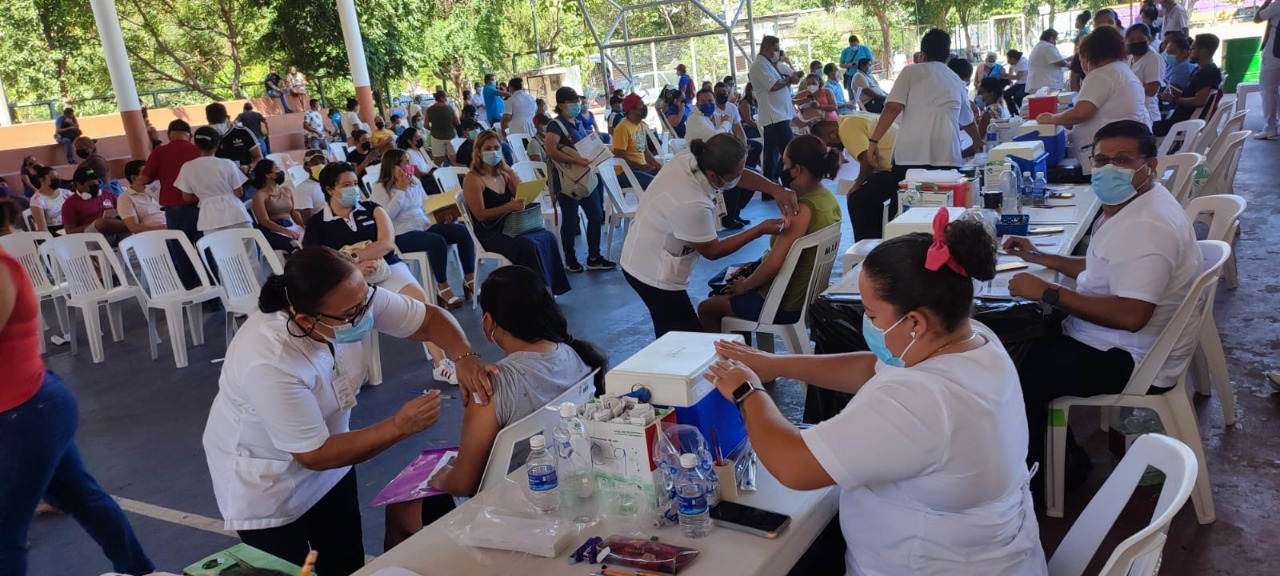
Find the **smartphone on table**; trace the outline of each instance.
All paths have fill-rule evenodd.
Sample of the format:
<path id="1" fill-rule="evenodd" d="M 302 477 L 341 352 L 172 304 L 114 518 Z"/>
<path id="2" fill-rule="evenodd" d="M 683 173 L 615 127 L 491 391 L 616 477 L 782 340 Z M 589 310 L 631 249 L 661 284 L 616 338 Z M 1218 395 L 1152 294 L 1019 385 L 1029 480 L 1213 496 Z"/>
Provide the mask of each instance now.
<path id="1" fill-rule="evenodd" d="M 714 524 L 721 527 L 744 532 L 770 539 L 776 539 L 789 524 L 792 519 L 786 515 L 732 502 L 722 501 L 710 510 L 710 516 Z"/>

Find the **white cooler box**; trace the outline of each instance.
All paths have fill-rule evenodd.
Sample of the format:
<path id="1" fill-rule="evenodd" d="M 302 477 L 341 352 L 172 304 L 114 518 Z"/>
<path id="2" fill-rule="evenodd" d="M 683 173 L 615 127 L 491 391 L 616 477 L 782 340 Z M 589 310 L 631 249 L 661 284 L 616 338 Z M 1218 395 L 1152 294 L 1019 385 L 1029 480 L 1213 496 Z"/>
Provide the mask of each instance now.
<path id="1" fill-rule="evenodd" d="M 670 332 L 658 339 L 612 369 L 605 375 L 605 390 L 607 394 L 626 394 L 641 386 L 649 389 L 652 394 L 651 404 L 674 407 L 692 407 L 715 389 L 714 384 L 702 377 L 707 369 L 716 359 L 714 343 L 721 340 L 745 341 L 741 335 Z"/>

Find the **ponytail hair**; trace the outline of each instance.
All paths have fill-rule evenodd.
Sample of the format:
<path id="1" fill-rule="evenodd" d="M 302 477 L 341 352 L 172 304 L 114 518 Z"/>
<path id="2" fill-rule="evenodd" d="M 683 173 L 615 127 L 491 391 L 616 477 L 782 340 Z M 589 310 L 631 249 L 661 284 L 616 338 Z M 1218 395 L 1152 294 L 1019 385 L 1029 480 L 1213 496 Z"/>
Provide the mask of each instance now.
<path id="1" fill-rule="evenodd" d="M 259 189 L 265 187 L 269 173 L 276 167 L 276 163 L 272 160 L 263 158 L 255 164 L 252 171 L 250 183 L 254 188 Z"/>
<path id="2" fill-rule="evenodd" d="M 820 182 L 823 178 L 834 179 L 838 173 L 840 162 L 840 152 L 828 147 L 823 140 L 812 134 L 796 136 L 786 147 L 786 154 L 791 160 L 794 165 L 799 165 L 811 175 L 814 180 Z"/>
<path id="3" fill-rule="evenodd" d="M 738 165 L 745 162 L 747 150 L 746 145 L 731 134 L 719 133 L 707 140 L 695 139 L 689 142 L 689 149 L 697 162 L 697 166 L 700 171 L 708 171 L 721 175 L 730 175 L 738 173 L 740 169 Z"/>
<path id="4" fill-rule="evenodd" d="M 337 286 L 347 279 L 356 269 L 354 263 L 331 248 L 313 245 L 305 247 L 289 256 L 285 263 L 283 274 L 269 276 L 259 295 L 258 304 L 259 310 L 264 313 L 287 312 L 292 308 L 294 312 L 309 314 L 317 312 L 323 299 Z"/>
<path id="5" fill-rule="evenodd" d="M 489 275 L 483 283 L 478 298 L 482 311 L 489 314 L 494 323 L 517 339 L 530 343 L 544 341 L 564 344 L 573 349 L 587 366 L 596 371 L 595 384 L 598 394 L 603 392 L 604 373 L 608 363 L 608 357 L 592 343 L 574 338 L 569 332 L 566 320 L 561 309 L 547 288 L 541 275 L 526 267 L 513 265 L 499 268 Z"/>
<path id="6" fill-rule="evenodd" d="M 994 277 L 996 264 L 996 243 L 982 223 L 972 220 L 955 220 L 947 225 L 944 234 L 951 256 L 968 274 L 963 275 L 944 265 L 935 271 L 925 267 L 927 254 L 934 240 L 931 233 L 913 233 L 884 241 L 869 253 L 863 264 L 878 297 L 892 304 L 897 317 L 914 310 L 927 309 L 939 317 L 945 330 L 952 333 L 971 314 L 974 295 L 973 280 L 987 281 Z"/>

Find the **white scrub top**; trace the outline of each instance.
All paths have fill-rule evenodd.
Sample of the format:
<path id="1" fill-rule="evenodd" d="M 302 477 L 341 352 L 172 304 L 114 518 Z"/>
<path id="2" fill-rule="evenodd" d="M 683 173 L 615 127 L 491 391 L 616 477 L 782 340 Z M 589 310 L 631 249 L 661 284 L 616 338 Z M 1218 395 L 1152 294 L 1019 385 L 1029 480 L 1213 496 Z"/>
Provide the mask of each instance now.
<path id="1" fill-rule="evenodd" d="M 841 490 L 839 507 L 841 527 L 847 543 L 846 572 L 849 576 L 915 574 L 965 574 L 1035 576 L 1048 573 L 1029 487 L 1030 474 L 1026 466 L 1028 432 L 1024 402 L 1016 370 L 1002 344 L 989 330 L 974 322 L 975 331 L 987 338 L 987 345 L 968 352 L 937 356 L 908 368 L 893 368 L 877 361 L 875 374 L 840 414 L 801 433 L 806 445 Z"/>
<path id="2" fill-rule="evenodd" d="M 676 156 L 660 170 L 639 201 L 635 219 L 625 240 L 620 264 L 625 272 L 648 285 L 662 290 L 679 291 L 687 289 L 690 273 L 700 255 L 688 244 L 709 242 L 717 238 L 717 190 L 697 167 L 696 158 L 687 149 Z"/>
<path id="3" fill-rule="evenodd" d="M 941 62 L 927 62 L 908 66 L 901 71 L 886 101 L 901 104 L 905 107 L 898 119 L 899 134 L 894 151 L 894 162 L 901 166 L 959 167 L 963 164 L 960 127 L 974 123 L 972 107 L 968 105 L 967 87 L 957 75 Z"/>
<path id="4" fill-rule="evenodd" d="M 536 130 L 533 119 L 537 108 L 536 99 L 531 94 L 524 90 L 519 90 L 512 94 L 506 102 L 507 110 L 511 117 L 508 129 L 509 133 L 520 134 L 535 134 Z"/>
<path id="5" fill-rule="evenodd" d="M 359 343 L 328 345 L 310 338 L 290 336 L 289 329 L 298 334 L 299 327 L 289 324 L 286 313 L 258 313 L 252 314 L 230 342 L 203 438 L 203 444 L 218 506 L 227 530 L 251 530 L 279 527 L 297 520 L 324 496 L 351 470 L 349 466 L 323 471 L 305 470 L 291 455 L 318 450 L 331 435 L 348 432 L 351 409 L 356 405 L 356 393 L 366 378 L 370 348 L 369 339 Z M 370 309 L 376 330 L 402 339 L 418 331 L 426 315 L 425 305 L 402 295 L 379 289 L 374 294 Z"/>
<path id="6" fill-rule="evenodd" d="M 1122 120 L 1135 120 L 1150 126 L 1151 120 L 1147 111 L 1145 93 L 1141 83 L 1125 61 L 1116 61 L 1090 71 L 1082 83 L 1076 102 L 1092 102 L 1097 108 L 1097 112 L 1090 118 L 1074 126 L 1072 130 L 1072 145 L 1080 161 L 1084 174 L 1091 174 L 1092 164 L 1088 159 L 1091 154 L 1096 132 L 1108 124 Z"/>

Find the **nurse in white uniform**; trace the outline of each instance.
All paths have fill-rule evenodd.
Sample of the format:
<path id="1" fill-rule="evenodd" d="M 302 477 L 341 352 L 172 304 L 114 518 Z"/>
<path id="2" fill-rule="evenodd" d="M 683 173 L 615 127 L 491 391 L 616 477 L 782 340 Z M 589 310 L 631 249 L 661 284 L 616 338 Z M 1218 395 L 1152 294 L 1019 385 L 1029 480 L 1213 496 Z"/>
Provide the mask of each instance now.
<path id="1" fill-rule="evenodd" d="M 438 343 L 456 360 L 462 386 L 489 391 L 487 369 L 449 313 L 399 294 L 369 286 L 353 263 L 331 249 L 312 245 L 297 252 L 288 259 L 283 275 L 269 277 L 259 296 L 259 308 L 237 332 L 228 349 L 202 441 L 218 505 L 227 530 L 235 530 L 244 542 L 300 566 L 311 548 L 320 551 L 317 572 L 328 576 L 345 576 L 363 567 L 364 555 L 355 466 L 431 426 L 438 419 L 440 404 L 438 391 L 413 398 L 391 416 L 362 429 L 350 430 L 349 422 L 359 388 L 366 378 L 370 349 L 368 335 L 372 329 L 397 337 Z"/>
<path id="2" fill-rule="evenodd" d="M 963 156 L 972 154 L 981 149 L 983 139 L 978 133 L 972 107 L 968 105 L 969 99 L 966 85 L 945 63 L 950 56 L 950 36 L 942 30 L 932 29 L 921 38 L 921 49 L 927 61 L 905 67 L 895 81 L 867 148 L 868 161 L 873 165 L 880 163 L 879 141 L 897 120 L 900 127 L 893 154 L 894 174 L 901 181 L 909 168 L 958 168 L 964 163 Z M 969 134 L 972 144 L 968 149 L 962 150 L 960 135 L 962 129 Z"/>
<path id="3" fill-rule="evenodd" d="M 996 246 L 981 224 L 965 221 L 947 223 L 945 210 L 934 221 L 935 235 L 916 233 L 884 241 L 864 260 L 859 285 L 865 310 L 862 331 L 870 351 L 818 356 L 773 356 L 736 343 L 720 342 L 716 348 L 725 359 L 713 364 L 708 375 L 723 395 L 738 404 L 759 459 L 782 485 L 802 491 L 834 485 L 840 488 L 839 520 L 846 543 L 845 573 L 849 575 L 963 574 L 1034 576 L 1048 573 L 1033 508 L 1026 462 L 1028 429 L 1017 371 L 1002 344 L 987 328 L 970 319 L 974 280 L 990 280 L 995 274 Z M 787 421 L 759 382 L 781 376 L 799 379 L 807 384 L 856 395 L 839 414 L 802 432 Z"/>
<path id="4" fill-rule="evenodd" d="M 719 218 L 724 214 L 723 193 L 736 187 L 773 195 L 784 215 L 795 214 L 796 195 L 745 167 L 747 145 L 732 134 L 720 133 L 706 140 L 692 139 L 687 149 L 665 164 L 640 198 L 635 219 L 625 240 L 620 264 L 626 279 L 648 308 L 658 337 L 670 331 L 701 332 L 701 324 L 687 292 L 691 271 L 700 256 L 715 260 L 733 253 L 755 239 L 784 231 L 785 220 L 771 218 L 735 235 L 718 237 Z"/>

